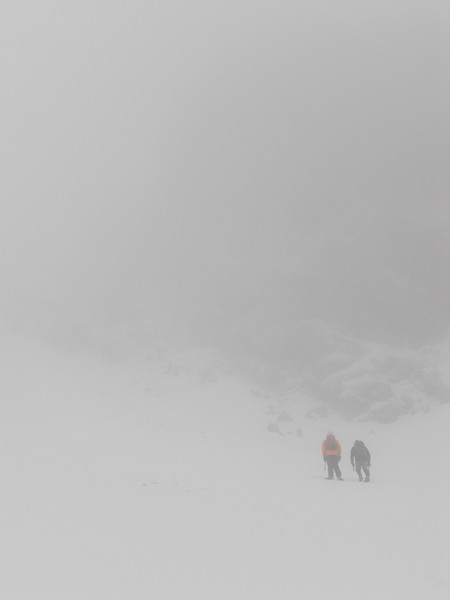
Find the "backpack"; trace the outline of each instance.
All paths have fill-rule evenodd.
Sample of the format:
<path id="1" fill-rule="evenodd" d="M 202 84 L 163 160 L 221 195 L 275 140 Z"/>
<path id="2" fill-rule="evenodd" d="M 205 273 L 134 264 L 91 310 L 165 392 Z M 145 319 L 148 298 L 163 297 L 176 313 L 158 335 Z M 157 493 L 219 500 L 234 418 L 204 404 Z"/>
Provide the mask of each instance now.
<path id="1" fill-rule="evenodd" d="M 368 450 L 365 445 L 362 441 L 355 441 L 354 448 L 354 452 L 355 458 L 359 459 L 360 460 L 369 460 L 369 454 Z"/>
<path id="2" fill-rule="evenodd" d="M 334 436 L 330 436 L 328 437 L 327 437 L 325 446 L 326 450 L 337 450 L 338 447 L 337 446 L 336 440 Z"/>

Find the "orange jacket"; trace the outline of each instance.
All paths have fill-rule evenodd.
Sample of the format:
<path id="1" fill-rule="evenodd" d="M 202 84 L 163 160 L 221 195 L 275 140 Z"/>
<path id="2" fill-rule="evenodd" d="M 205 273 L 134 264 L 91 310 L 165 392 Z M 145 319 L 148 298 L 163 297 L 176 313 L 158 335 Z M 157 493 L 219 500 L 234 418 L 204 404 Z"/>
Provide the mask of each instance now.
<path id="1" fill-rule="evenodd" d="M 326 449 L 326 444 L 327 440 L 325 439 L 322 444 L 322 454 L 324 459 L 327 455 L 328 456 L 336 455 L 340 457 L 342 452 L 340 443 L 336 438 L 335 440 L 337 448 L 335 449 Z"/>

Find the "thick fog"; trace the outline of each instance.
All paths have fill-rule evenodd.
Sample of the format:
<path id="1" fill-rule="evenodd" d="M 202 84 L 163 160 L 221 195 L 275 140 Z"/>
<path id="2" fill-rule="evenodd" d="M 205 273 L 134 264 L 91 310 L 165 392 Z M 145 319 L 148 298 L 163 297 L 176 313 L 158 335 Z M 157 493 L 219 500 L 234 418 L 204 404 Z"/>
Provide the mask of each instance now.
<path id="1" fill-rule="evenodd" d="M 56 2 L 4 2 L 1 21 L 2 55 L 2 210 L 1 229 L 2 307 L 5 320 L 13 329 L 65 336 L 67 345 L 84 346 L 93 335 L 126 339 L 134 331 L 147 331 L 149 336 L 171 330 L 198 344 L 278 361 L 311 359 L 317 349 L 317 329 L 325 327 L 366 340 L 405 346 L 421 345 L 446 335 L 450 292 L 447 263 L 450 248 L 448 203 L 450 10 L 445 2 L 253 1 Z"/>

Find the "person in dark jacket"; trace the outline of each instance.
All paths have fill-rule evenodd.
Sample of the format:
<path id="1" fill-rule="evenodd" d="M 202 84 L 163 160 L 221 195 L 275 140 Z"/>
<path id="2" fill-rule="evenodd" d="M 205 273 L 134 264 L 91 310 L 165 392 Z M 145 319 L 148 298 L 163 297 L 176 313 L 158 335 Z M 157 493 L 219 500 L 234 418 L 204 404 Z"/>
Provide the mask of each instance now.
<path id="1" fill-rule="evenodd" d="M 365 477 L 364 481 L 369 483 L 370 479 L 370 473 L 369 468 L 371 465 L 371 456 L 368 449 L 362 441 L 356 440 L 351 450 L 351 455 L 350 457 L 352 466 L 355 468 L 359 478 L 359 481 L 363 481 L 361 469 L 364 471 Z"/>
<path id="2" fill-rule="evenodd" d="M 341 472 L 338 464 L 341 459 L 341 446 L 338 440 L 334 436 L 332 432 L 328 432 L 326 439 L 322 442 L 322 453 L 323 459 L 326 463 L 328 468 L 328 479 L 333 479 L 335 473 L 338 480 L 342 480 Z"/>

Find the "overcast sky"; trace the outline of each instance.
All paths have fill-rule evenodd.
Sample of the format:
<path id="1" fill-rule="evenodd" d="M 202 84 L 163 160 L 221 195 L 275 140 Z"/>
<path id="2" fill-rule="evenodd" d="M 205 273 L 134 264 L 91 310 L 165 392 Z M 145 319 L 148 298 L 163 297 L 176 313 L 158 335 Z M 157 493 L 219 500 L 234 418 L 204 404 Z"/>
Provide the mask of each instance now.
<path id="1" fill-rule="evenodd" d="M 240 286 L 250 270 L 287 270 L 314 260 L 319 249 L 349 229 L 359 233 L 375 215 L 416 215 L 418 219 L 448 221 L 450 7 L 443 1 L 316 1 L 182 0 L 42 2 L 4 0 L 0 20 L 2 89 L 0 263 L 2 271 L 2 306 L 29 315 L 41 311 L 125 314 L 160 306 L 200 302 L 206 287 L 223 293 Z M 385 243 L 375 235 L 375 245 Z"/>

